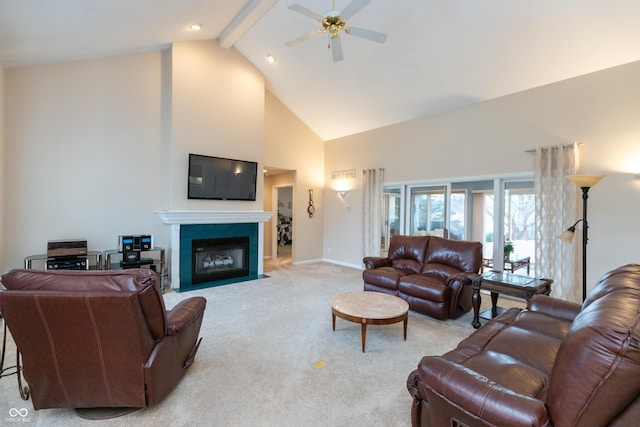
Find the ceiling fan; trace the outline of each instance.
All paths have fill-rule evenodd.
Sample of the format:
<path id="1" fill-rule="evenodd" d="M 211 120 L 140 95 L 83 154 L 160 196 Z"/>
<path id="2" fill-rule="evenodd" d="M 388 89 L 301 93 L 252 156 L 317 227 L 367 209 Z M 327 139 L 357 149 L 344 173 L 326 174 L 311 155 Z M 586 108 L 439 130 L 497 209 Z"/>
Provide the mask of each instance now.
<path id="1" fill-rule="evenodd" d="M 332 1 L 332 9 L 321 15 L 310 10 L 298 4 L 294 4 L 288 7 L 292 10 L 307 16 L 321 23 L 322 27 L 286 43 L 287 47 L 292 47 L 313 37 L 319 34 L 328 33 L 329 39 L 329 46 L 332 52 L 333 62 L 344 60 L 340 36 L 340 32 L 363 38 L 380 43 L 386 42 L 387 35 L 383 33 L 366 29 L 348 26 L 346 21 L 371 2 L 371 0 L 353 0 L 341 11 L 335 9 L 335 0 Z"/>

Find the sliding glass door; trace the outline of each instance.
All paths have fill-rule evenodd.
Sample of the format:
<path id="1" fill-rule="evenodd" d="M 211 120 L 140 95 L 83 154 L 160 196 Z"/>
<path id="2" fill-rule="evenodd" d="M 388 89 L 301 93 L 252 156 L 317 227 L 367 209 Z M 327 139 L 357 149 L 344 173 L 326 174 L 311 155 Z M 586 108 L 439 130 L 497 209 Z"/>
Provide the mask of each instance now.
<path id="1" fill-rule="evenodd" d="M 447 202 L 447 186 L 422 186 L 420 187 L 411 187 L 409 198 L 409 233 L 412 235 L 434 235 L 443 237 L 447 236 L 446 224 Z"/>
<path id="2" fill-rule="evenodd" d="M 504 241 L 503 252 L 505 269 L 521 270 L 517 273 L 526 273 L 534 269 L 535 251 L 535 195 L 532 181 L 504 181 L 504 212 L 503 221 Z"/>
<path id="3" fill-rule="evenodd" d="M 402 209 L 401 208 L 401 195 L 402 193 L 401 188 L 385 188 L 383 195 L 383 222 L 382 235 L 381 250 L 384 254 L 388 249 L 391 236 L 401 234 L 401 229 L 402 225 L 401 216 Z"/>
<path id="4" fill-rule="evenodd" d="M 520 274 L 535 274 L 535 196 L 531 177 L 508 179 L 501 178 L 465 181 L 453 181 L 449 183 L 430 185 L 398 185 L 385 187 L 383 213 L 383 238 L 381 243 L 383 251 L 387 250 L 392 235 L 435 235 L 457 240 L 472 240 L 482 242 L 485 268 L 505 269 Z M 506 253 L 505 249 L 513 247 L 513 251 Z"/>

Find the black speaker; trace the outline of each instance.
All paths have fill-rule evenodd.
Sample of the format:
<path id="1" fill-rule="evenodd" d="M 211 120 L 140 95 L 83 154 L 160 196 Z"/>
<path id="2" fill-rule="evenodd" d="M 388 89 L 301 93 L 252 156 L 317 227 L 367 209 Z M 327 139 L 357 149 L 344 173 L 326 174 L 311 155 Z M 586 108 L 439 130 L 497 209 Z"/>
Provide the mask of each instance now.
<path id="1" fill-rule="evenodd" d="M 131 263 L 138 263 L 140 260 L 140 251 L 123 251 L 123 260 L 122 262 L 126 264 Z"/>
<path id="2" fill-rule="evenodd" d="M 119 235 L 119 241 L 118 248 L 119 252 L 148 251 L 153 249 L 153 235 Z"/>

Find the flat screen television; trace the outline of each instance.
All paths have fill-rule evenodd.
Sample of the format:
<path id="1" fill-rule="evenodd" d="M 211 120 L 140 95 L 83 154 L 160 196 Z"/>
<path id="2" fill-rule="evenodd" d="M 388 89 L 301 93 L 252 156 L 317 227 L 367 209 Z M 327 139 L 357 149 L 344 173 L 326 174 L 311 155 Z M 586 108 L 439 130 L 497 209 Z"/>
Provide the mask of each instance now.
<path id="1" fill-rule="evenodd" d="M 208 156 L 193 154 L 189 154 L 188 199 L 236 200 L 256 201 L 257 163 L 255 162 Z"/>

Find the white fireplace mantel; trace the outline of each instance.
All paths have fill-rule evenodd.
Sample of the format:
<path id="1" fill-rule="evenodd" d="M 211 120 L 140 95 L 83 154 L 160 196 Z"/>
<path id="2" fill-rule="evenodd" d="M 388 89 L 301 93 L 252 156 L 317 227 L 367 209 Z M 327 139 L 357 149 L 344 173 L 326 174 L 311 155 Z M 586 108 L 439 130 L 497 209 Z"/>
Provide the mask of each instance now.
<path id="1" fill-rule="evenodd" d="M 212 224 L 235 223 L 260 223 L 268 221 L 274 213 L 261 211 L 213 211 L 191 210 L 169 210 L 165 211 L 156 211 L 156 213 L 163 223 L 168 225 L 181 224 Z"/>
<path id="2" fill-rule="evenodd" d="M 170 279 L 172 288 L 180 288 L 180 282 L 179 274 L 180 264 L 180 226 L 190 224 L 222 224 L 245 223 L 258 223 L 258 273 L 263 275 L 263 260 L 264 250 L 263 246 L 264 238 L 264 222 L 268 221 L 273 215 L 273 212 L 258 211 L 213 211 L 191 210 L 167 210 L 155 212 L 163 223 L 171 226 L 170 249 L 171 264 Z"/>

